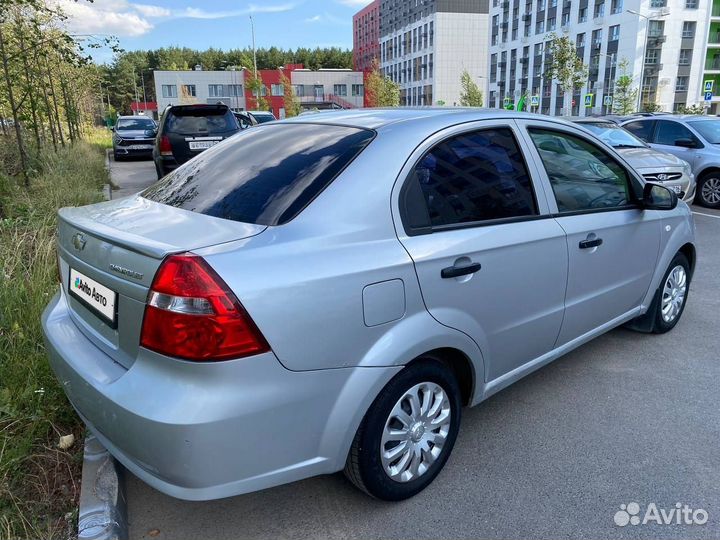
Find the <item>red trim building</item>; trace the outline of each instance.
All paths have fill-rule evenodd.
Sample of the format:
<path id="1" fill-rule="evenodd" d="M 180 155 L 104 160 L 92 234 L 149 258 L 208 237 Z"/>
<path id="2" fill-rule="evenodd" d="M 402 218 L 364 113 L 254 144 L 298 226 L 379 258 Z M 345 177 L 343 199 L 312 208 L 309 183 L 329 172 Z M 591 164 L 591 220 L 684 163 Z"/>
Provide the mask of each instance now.
<path id="1" fill-rule="evenodd" d="M 278 119 L 280 116 L 280 109 L 284 107 L 284 92 L 281 80 L 283 75 L 289 80 L 291 80 L 291 72 L 299 69 L 303 69 L 303 64 L 288 64 L 281 68 L 270 70 L 258 70 L 258 74 L 262 81 L 266 89 L 266 93 L 265 98 L 270 104 L 273 113 Z M 247 110 L 258 110 L 257 102 L 250 89 L 246 87 L 246 98 Z M 252 70 L 245 70 L 244 79 L 246 81 L 251 78 L 253 74 Z"/>
<path id="2" fill-rule="evenodd" d="M 368 71 L 372 69 L 373 61 L 379 60 L 380 46 L 380 0 L 375 0 L 353 15 L 353 63 L 355 71 Z"/>

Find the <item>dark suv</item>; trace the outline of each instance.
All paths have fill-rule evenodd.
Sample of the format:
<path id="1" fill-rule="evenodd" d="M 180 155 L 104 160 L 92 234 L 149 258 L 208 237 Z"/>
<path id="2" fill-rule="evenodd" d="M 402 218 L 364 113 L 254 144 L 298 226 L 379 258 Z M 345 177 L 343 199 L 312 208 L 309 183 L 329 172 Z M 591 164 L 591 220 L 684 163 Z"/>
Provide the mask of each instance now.
<path id="1" fill-rule="evenodd" d="M 189 105 L 169 106 L 162 115 L 153 153 L 158 179 L 162 177 L 198 154 L 241 130 L 238 122 L 230 109 L 222 104 L 211 105 L 199 104 Z"/>

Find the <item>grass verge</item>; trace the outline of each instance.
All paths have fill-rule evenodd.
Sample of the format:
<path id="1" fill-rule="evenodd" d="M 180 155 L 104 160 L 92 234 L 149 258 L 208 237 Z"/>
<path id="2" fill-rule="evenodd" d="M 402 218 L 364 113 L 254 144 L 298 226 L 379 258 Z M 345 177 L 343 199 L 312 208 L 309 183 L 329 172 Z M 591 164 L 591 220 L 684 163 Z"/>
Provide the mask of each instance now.
<path id="1" fill-rule="evenodd" d="M 52 373 L 45 354 L 40 326 L 40 314 L 58 288 L 55 244 L 56 212 L 59 207 L 89 204 L 101 200 L 101 188 L 107 179 L 102 142 L 96 144 L 80 142 L 71 147 L 43 153 L 38 158 L 40 172 L 32 179 L 30 189 L 23 188 L 16 178 L 0 175 L 0 538 L 57 539 L 76 536 L 77 508 L 82 460 L 83 429 Z M 59 435 L 75 434 L 75 444 L 67 452 L 58 448 Z"/>

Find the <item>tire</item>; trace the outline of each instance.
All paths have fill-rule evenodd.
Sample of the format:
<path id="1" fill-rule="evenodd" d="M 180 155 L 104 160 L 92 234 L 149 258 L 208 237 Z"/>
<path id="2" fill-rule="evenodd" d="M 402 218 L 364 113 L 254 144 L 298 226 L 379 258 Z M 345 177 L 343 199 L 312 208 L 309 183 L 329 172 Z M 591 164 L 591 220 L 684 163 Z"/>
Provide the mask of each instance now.
<path id="1" fill-rule="evenodd" d="M 118 153 L 113 153 L 113 155 L 114 161 L 118 162 L 123 160 L 124 158 L 117 154 Z"/>
<path id="2" fill-rule="evenodd" d="M 631 329 L 643 332 L 660 334 L 668 332 L 673 329 L 682 316 L 688 297 L 690 281 L 690 265 L 685 255 L 678 252 L 673 258 L 664 275 L 660 285 L 647 312 L 626 325 Z M 680 303 L 676 301 L 681 298 Z"/>
<path id="3" fill-rule="evenodd" d="M 411 364 L 392 379 L 379 394 L 366 414 L 354 438 L 346 463 L 344 474 L 355 486 L 375 498 L 390 501 L 404 500 L 417 494 L 430 484 L 443 468 L 453 448 L 459 428 L 461 412 L 461 395 L 458 383 L 451 369 L 440 361 L 433 358 L 423 358 Z M 395 439 L 382 443 L 386 427 L 404 433 L 403 440 Z M 383 462 L 381 444 L 387 453 L 403 445 L 406 450 L 399 450 L 388 461 Z M 405 410 L 406 426 L 401 423 L 395 413 L 402 415 Z M 411 408 L 411 394 L 418 396 L 415 409 Z M 426 398 L 430 400 L 426 408 L 421 406 Z M 397 475 L 393 479 L 386 468 Z M 421 415 L 412 414 L 420 408 Z M 438 409 L 429 416 L 426 412 Z"/>
<path id="4" fill-rule="evenodd" d="M 158 165 L 156 161 L 155 164 L 156 172 L 158 180 L 162 179 L 165 175 L 163 171 L 162 170 L 161 166 Z"/>
<path id="5" fill-rule="evenodd" d="M 715 172 L 710 172 L 701 176 L 697 184 L 695 200 L 696 203 L 709 208 L 720 209 L 720 171 Z"/>

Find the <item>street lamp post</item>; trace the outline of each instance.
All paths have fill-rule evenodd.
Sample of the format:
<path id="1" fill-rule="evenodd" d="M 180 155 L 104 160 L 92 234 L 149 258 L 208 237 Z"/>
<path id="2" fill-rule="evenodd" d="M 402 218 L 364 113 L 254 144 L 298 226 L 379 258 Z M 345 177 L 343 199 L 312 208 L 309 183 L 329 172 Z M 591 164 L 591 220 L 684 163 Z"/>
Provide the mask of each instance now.
<path id="1" fill-rule="evenodd" d="M 643 44 L 643 50 L 641 62 L 641 68 L 640 85 L 637 102 L 637 110 L 640 111 L 641 105 L 644 82 L 647 47 L 649 28 L 649 24 L 651 20 L 650 16 L 644 15 L 637 11 L 628 9 L 627 13 L 634 14 L 645 19 L 646 21 L 646 32 Z M 665 12 L 653 16 L 656 18 L 666 17 L 669 13 Z"/>

